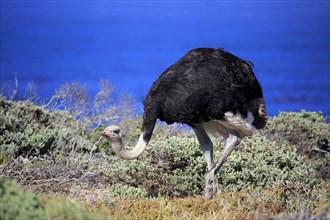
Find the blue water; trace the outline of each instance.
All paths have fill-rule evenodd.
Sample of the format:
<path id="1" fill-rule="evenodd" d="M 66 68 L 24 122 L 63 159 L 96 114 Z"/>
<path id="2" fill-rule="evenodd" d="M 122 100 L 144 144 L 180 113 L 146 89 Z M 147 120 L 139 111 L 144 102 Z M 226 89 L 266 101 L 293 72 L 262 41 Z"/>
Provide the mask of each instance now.
<path id="1" fill-rule="evenodd" d="M 124 89 L 135 95 L 136 99 L 140 102 L 152 84 L 162 72 L 192 48 L 203 47 L 221 47 L 234 54 L 255 64 L 254 70 L 263 88 L 269 115 L 277 115 L 279 111 L 299 111 L 303 109 L 314 111 L 321 111 L 326 115 L 330 115 L 330 102 L 329 9 L 329 1 L 305 1 L 169 1 L 1 1 L 1 85 L 9 85 L 17 75 L 20 90 L 17 97 L 21 98 L 28 83 L 34 82 L 41 97 L 49 98 L 60 84 L 74 81 L 85 83 L 93 93 L 97 92 L 99 79 L 109 79 L 119 91 Z"/>

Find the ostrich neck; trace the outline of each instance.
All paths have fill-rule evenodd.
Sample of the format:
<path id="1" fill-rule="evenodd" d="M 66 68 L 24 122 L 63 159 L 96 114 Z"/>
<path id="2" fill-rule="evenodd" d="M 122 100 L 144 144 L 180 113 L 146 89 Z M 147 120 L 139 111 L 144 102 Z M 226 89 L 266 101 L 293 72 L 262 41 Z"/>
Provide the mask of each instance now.
<path id="1" fill-rule="evenodd" d="M 130 150 L 127 150 L 124 146 L 121 138 L 118 139 L 118 140 L 111 142 L 112 147 L 116 154 L 123 159 L 128 160 L 132 160 L 138 158 L 144 151 L 147 145 L 147 143 L 143 138 L 143 133 L 142 133 L 139 138 L 138 142 L 134 148 Z"/>

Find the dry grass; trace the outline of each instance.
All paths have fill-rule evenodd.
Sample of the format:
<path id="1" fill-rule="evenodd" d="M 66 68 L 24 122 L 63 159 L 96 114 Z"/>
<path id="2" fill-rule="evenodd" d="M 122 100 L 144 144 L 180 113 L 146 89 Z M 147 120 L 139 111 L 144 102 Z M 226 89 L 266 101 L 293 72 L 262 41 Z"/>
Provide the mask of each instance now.
<path id="1" fill-rule="evenodd" d="M 101 200 L 90 203 L 90 200 L 85 200 L 84 203 L 88 211 L 94 213 L 102 213 L 106 216 L 123 219 L 164 219 L 168 220 L 181 219 L 216 220 L 216 219 L 229 220 L 235 219 L 239 220 L 258 219 L 325 219 L 330 217 L 330 200 L 320 200 L 318 205 L 311 213 L 305 212 L 303 198 L 294 198 L 293 194 L 287 201 L 284 197 L 287 193 L 287 189 L 279 187 L 276 188 L 268 188 L 250 189 L 245 191 L 226 193 L 222 193 L 216 198 L 212 200 L 206 200 L 199 196 L 195 197 L 179 198 L 138 199 L 122 198 L 114 198 L 111 200 Z M 298 213 L 292 212 L 292 203 L 299 203 L 301 206 L 301 211 Z M 330 183 L 324 183 L 329 187 Z"/>

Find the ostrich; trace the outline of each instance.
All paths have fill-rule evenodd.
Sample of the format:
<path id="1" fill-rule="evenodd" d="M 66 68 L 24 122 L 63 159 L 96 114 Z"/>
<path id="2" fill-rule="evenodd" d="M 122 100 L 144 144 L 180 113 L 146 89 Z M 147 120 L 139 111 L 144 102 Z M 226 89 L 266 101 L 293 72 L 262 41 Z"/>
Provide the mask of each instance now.
<path id="1" fill-rule="evenodd" d="M 127 160 L 136 159 L 142 154 L 151 138 L 157 118 L 170 124 L 175 122 L 185 124 L 192 127 L 206 159 L 208 170 L 205 177 L 206 181 L 204 193 L 204 197 L 211 199 L 218 195 L 219 191 L 216 176 L 220 169 L 231 152 L 240 142 L 241 138 L 253 135 L 256 130 L 264 128 L 267 121 L 266 108 L 261 87 L 252 70 L 252 63 L 245 61 L 222 49 L 216 48 L 198 48 L 190 51 L 174 64 L 164 71 L 153 84 L 148 93 L 144 105 L 144 110 L 142 132 L 135 147 L 131 151 L 124 148 L 119 127 L 113 125 L 106 128 L 101 134 L 110 141 L 113 149 L 118 156 Z M 213 158 L 213 145 L 208 134 L 222 136 L 226 141 L 226 145 L 219 160 L 215 164 Z"/>

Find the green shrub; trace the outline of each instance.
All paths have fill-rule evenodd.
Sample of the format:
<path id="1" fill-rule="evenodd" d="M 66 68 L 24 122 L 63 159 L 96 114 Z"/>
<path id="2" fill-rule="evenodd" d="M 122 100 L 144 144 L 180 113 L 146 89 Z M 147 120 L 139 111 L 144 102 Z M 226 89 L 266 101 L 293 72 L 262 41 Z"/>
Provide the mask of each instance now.
<path id="1" fill-rule="evenodd" d="M 141 187 L 148 191 L 149 196 L 156 196 L 159 194 L 173 196 L 185 196 L 198 194 L 203 184 L 203 173 L 205 168 L 203 160 L 203 156 L 194 139 L 190 138 L 170 137 L 170 138 L 150 143 L 147 151 L 139 160 L 127 161 L 120 159 L 116 156 L 112 157 L 109 162 L 110 166 L 107 175 L 111 178 L 113 183 L 120 183 L 135 187 Z"/>
<path id="2" fill-rule="evenodd" d="M 206 162 L 195 136 L 188 131 L 180 132 L 171 132 L 171 128 L 156 126 L 153 137 L 146 151 L 138 160 L 126 161 L 119 158 L 114 154 L 109 143 L 99 135 L 105 126 L 101 123 L 93 130 L 89 129 L 94 119 L 102 122 L 107 112 L 101 112 L 90 118 L 85 114 L 77 116 L 81 109 L 74 100 L 65 100 L 73 103 L 74 113 L 56 110 L 48 111 L 29 102 L 14 102 L 5 100 L 0 95 L 0 161 L 2 174 L 18 180 L 21 185 L 42 192 L 70 193 L 74 196 L 80 192 L 72 190 L 73 186 L 80 186 L 81 189 L 98 188 L 88 202 L 90 206 L 104 204 L 117 216 L 121 216 L 119 203 L 120 197 L 130 197 L 134 200 L 144 198 L 140 201 L 154 201 L 145 198 L 161 196 L 168 197 L 188 197 L 202 194 L 205 182 Z M 330 165 L 329 142 L 329 125 L 320 113 L 302 111 L 297 113 L 283 113 L 270 120 L 266 129 L 250 138 L 245 138 L 229 157 L 217 176 L 222 196 L 227 196 L 233 206 L 237 205 L 237 195 L 243 197 L 239 203 L 244 204 L 242 209 L 258 210 L 276 213 L 285 212 L 298 213 L 302 206 L 310 212 L 319 208 L 318 203 L 328 207 L 330 195 L 327 191 Z M 87 214 L 83 207 L 64 198 L 41 199 L 32 193 L 19 190 L 16 185 L 1 179 L 0 184 L 1 204 L 4 200 L 6 205 L 1 207 L 1 214 L 5 212 L 4 219 L 11 219 L 15 217 L 47 219 L 92 219 L 105 217 L 93 214 Z M 141 117 L 125 119 L 121 124 L 125 145 L 133 146 L 141 133 Z M 213 139 L 216 159 L 220 158 L 224 145 L 224 139 Z M 94 101 L 99 104 L 104 97 Z M 65 98 L 64 92 L 59 100 Z M 129 213 L 132 207 L 127 207 Z M 166 201 L 159 199 L 160 203 Z M 156 213 L 159 209 L 153 209 Z M 223 205 L 225 211 L 227 206 Z"/>
<path id="3" fill-rule="evenodd" d="M 2 172 L 7 173 L 12 178 L 17 178 L 20 184 L 44 192 L 51 190 L 55 191 L 58 190 L 63 191 L 75 182 L 85 182 L 92 184 L 96 179 L 101 178 L 104 167 L 100 166 L 107 156 L 105 153 L 110 148 L 104 149 L 98 147 L 105 141 L 100 136 L 99 131 L 91 132 L 78 122 L 67 112 L 58 110 L 50 112 L 39 107 L 30 102 L 18 102 L 8 101 L 0 97 L 0 163 L 6 163 Z M 85 173 L 93 173 L 93 176 L 85 175 Z M 47 179 L 54 179 L 48 183 Z M 60 183 L 64 181 L 65 185 Z M 95 152 L 99 152 L 97 156 Z"/>
<path id="4" fill-rule="evenodd" d="M 114 196 L 126 197 L 137 198 L 135 199 L 142 198 L 146 198 L 148 197 L 148 193 L 145 189 L 141 188 L 133 187 L 127 185 L 119 184 L 114 184 L 110 186 L 109 185 L 108 191 L 109 189 L 110 194 Z"/>
<path id="5" fill-rule="evenodd" d="M 314 171 L 309 164 L 302 163 L 305 157 L 297 155 L 295 148 L 289 147 L 286 143 L 281 144 L 271 141 L 266 138 L 259 133 L 250 138 L 243 140 L 237 150 L 236 150 L 229 156 L 220 173 L 219 178 L 219 182 L 226 191 L 238 191 L 243 189 L 248 186 L 259 187 L 270 187 L 292 184 L 301 184 L 309 186 L 313 186 L 320 181 L 314 178 Z M 309 179 L 305 177 L 309 175 Z"/>
<path id="6" fill-rule="evenodd" d="M 83 220 L 96 219 L 109 219 L 104 216 L 98 215 L 94 213 L 88 213 L 83 206 L 77 203 L 73 203 L 64 197 L 51 197 L 42 199 L 38 196 L 28 191 L 23 190 L 15 183 L 4 178 L 5 177 L 0 177 L 0 218 L 4 220 L 29 219 L 61 219 L 66 220 L 79 219 Z"/>
<path id="7" fill-rule="evenodd" d="M 159 140 L 151 143 L 148 151 L 151 158 L 152 166 L 156 166 L 160 169 L 159 176 L 162 180 L 163 185 L 160 193 L 172 196 L 180 196 L 180 197 L 200 194 L 201 190 L 204 186 L 204 174 L 206 170 L 206 162 L 204 161 L 204 157 L 195 138 L 183 137 L 174 137 L 176 136 Z"/>
<path id="8" fill-rule="evenodd" d="M 123 184 L 132 187 L 141 188 L 147 190 L 150 194 L 153 188 L 158 189 L 161 184 L 158 178 L 160 170 L 156 167 L 151 165 L 150 161 L 146 159 L 142 160 L 138 160 L 126 161 L 121 159 L 116 156 L 109 158 L 109 167 L 106 174 L 110 180 L 110 184 Z"/>
<path id="9" fill-rule="evenodd" d="M 38 197 L 32 193 L 20 190 L 18 186 L 14 183 L 10 181 L 6 180 L 2 177 L 0 177 L 0 199 L 1 197 L 0 213 L 1 219 L 7 220 L 16 219 L 46 219 L 45 208 Z"/>
<path id="10" fill-rule="evenodd" d="M 308 112 L 304 110 L 300 112 L 281 112 L 278 116 L 271 119 L 268 123 L 265 133 L 273 139 L 277 141 L 282 140 L 286 140 L 290 145 L 294 145 L 297 149 L 299 154 L 305 154 L 311 157 L 322 157 L 326 152 L 330 152 L 330 124 L 325 122 L 327 118 L 322 116 L 322 113 L 312 112 Z"/>
<path id="11" fill-rule="evenodd" d="M 67 182 L 68 176 L 78 182 L 83 178 L 88 179 L 93 185 L 96 178 L 105 175 L 108 183 L 115 185 L 114 192 L 121 191 L 119 186 L 125 186 L 148 192 L 148 196 L 162 195 L 183 197 L 201 194 L 204 187 L 204 177 L 206 170 L 206 162 L 195 137 L 176 136 L 158 137 L 163 132 L 162 128 L 157 128 L 156 135 L 152 140 L 145 153 L 138 160 L 130 161 L 123 160 L 114 155 L 108 142 L 100 137 L 100 131 L 105 127 L 101 124 L 92 131 L 85 129 L 67 113 L 62 111 L 49 112 L 38 107 L 29 102 L 13 102 L 0 98 L 0 114 L 5 116 L 0 118 L 0 162 L 5 163 L 10 158 L 18 158 L 22 156 L 27 158 L 23 164 L 18 160 L 13 164 L 18 164 L 16 168 L 16 177 L 20 173 L 30 180 L 52 178 L 56 182 Z M 329 154 L 323 153 L 311 167 L 309 162 L 302 156 L 297 155 L 295 149 L 309 149 L 311 153 L 315 150 L 308 145 L 324 143 L 329 139 L 329 126 L 320 114 L 307 112 L 299 113 L 282 113 L 277 117 L 271 120 L 266 130 L 250 138 L 244 139 L 237 149 L 231 154 L 218 175 L 220 187 L 223 191 L 238 191 L 248 186 L 259 187 L 284 185 L 294 183 L 305 184 L 313 186 L 319 182 L 314 176 L 313 168 L 323 172 L 317 176 L 326 176 L 329 168 Z M 139 135 L 140 131 L 141 118 L 123 121 L 126 143 L 133 143 Z M 216 159 L 220 157 L 225 142 L 220 138 L 214 141 Z M 129 194 L 134 195 L 134 190 L 127 190 Z M 290 124 L 298 124 L 298 135 L 296 127 Z M 89 177 L 84 173 L 90 173 L 94 176 Z M 33 164 L 28 156 L 33 156 Z"/>
<path id="12" fill-rule="evenodd" d="M 278 117 L 275 117 L 270 120 L 264 132 L 271 139 L 280 143 L 287 142 L 286 146 L 292 146 L 297 149 L 297 153 L 307 155 L 310 160 L 305 162 L 311 163 L 313 167 L 317 172 L 317 176 L 320 178 L 330 180 L 330 124 L 326 122 L 327 118 L 323 117 L 321 113 L 302 111 L 300 112 L 281 112 Z"/>
<path id="13" fill-rule="evenodd" d="M 111 166 L 107 174 L 113 179 L 113 183 L 121 182 L 121 183 L 136 187 L 142 187 L 149 192 L 149 195 L 157 195 L 157 194 L 182 197 L 201 194 L 204 187 L 204 177 L 206 170 L 206 163 L 203 155 L 195 138 L 183 137 L 170 137 L 165 139 L 153 142 L 148 146 L 147 151 L 139 160 L 131 161 L 126 161 L 113 157 L 110 162 Z M 295 148 L 291 148 L 284 143 L 280 145 L 273 141 L 269 140 L 260 134 L 258 134 L 250 138 L 244 139 L 239 147 L 229 157 L 227 161 L 222 168 L 218 176 L 220 187 L 222 191 L 238 191 L 248 187 L 269 187 L 296 184 L 304 184 L 312 187 L 320 182 L 312 176 L 314 171 L 311 166 L 302 162 L 305 158 L 296 154 Z M 216 150 L 215 155 L 219 159 L 223 146 L 223 142 L 214 141 Z"/>
<path id="14" fill-rule="evenodd" d="M 78 123 L 71 119 L 71 117 L 63 112 L 57 111 L 53 112 L 49 112 L 40 108 L 29 102 L 17 102 L 17 103 L 0 98 L 0 113 L 1 117 L 0 132 L 0 150 L 2 154 L 8 157 L 12 156 L 14 157 L 31 155 L 32 156 L 43 155 L 55 149 L 59 149 L 64 150 L 71 149 L 73 145 L 78 145 L 79 142 L 86 142 L 86 138 L 77 132 L 78 127 Z M 77 142 L 73 144 L 72 139 Z"/>

